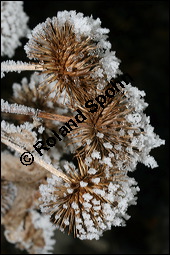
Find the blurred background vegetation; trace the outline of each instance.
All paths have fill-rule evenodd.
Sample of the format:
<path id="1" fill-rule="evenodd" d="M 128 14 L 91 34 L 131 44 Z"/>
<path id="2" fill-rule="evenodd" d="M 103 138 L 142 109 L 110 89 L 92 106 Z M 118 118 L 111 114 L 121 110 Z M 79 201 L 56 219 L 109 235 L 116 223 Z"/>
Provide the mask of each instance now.
<path id="1" fill-rule="evenodd" d="M 136 206 L 131 206 L 127 212 L 132 216 L 125 227 L 113 227 L 111 231 L 107 231 L 99 241 L 81 241 L 56 230 L 56 244 L 54 248 L 54 254 L 157 254 L 169 254 L 169 234 L 168 230 L 169 226 L 169 209 L 168 205 L 169 197 L 169 187 L 168 178 L 169 174 L 168 153 L 169 148 L 168 144 L 169 138 L 169 84 L 168 79 L 169 75 L 168 60 L 168 33 L 169 29 L 168 24 L 168 1 L 24 1 L 24 10 L 30 18 L 29 22 L 29 26 L 32 30 L 37 24 L 45 21 L 47 17 L 52 17 L 56 15 L 57 11 L 70 10 L 74 10 L 84 13 L 85 16 L 99 17 L 102 22 L 102 27 L 110 28 L 109 40 L 112 44 L 112 50 L 116 51 L 116 55 L 122 62 L 119 68 L 124 72 L 130 74 L 134 81 L 133 85 L 146 92 L 146 101 L 150 104 L 146 110 L 146 114 L 151 116 L 151 126 L 155 127 L 155 131 L 161 138 L 166 140 L 166 145 L 152 151 L 151 155 L 157 160 L 159 167 L 153 170 L 139 164 L 136 171 L 130 174 L 138 181 L 140 189 L 138 196 L 138 202 Z M 12 92 L 11 86 L 15 82 L 20 82 L 22 77 L 26 76 L 29 77 L 30 73 L 26 72 L 19 73 L 9 73 L 2 81 L 1 91 L 3 99 L 8 99 Z M 3 229 L 2 227 L 1 244 L 1 254 L 27 254 L 26 251 L 15 250 L 13 245 L 8 243 L 3 236 Z M 27 61 L 26 55 L 22 47 L 19 46 L 13 59 Z M 27 42 L 26 38 L 22 40 L 23 45 Z"/>

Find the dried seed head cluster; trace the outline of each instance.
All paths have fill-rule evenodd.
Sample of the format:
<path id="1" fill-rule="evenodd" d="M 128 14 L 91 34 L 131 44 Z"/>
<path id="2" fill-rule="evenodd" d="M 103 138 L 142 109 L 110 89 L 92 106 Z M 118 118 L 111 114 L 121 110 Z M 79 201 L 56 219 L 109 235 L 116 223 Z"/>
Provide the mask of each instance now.
<path id="1" fill-rule="evenodd" d="M 57 17 L 49 18 L 43 23 L 38 25 L 32 32 L 31 38 L 25 47 L 26 52 L 29 58 L 38 60 L 40 65 L 43 67 L 43 71 L 47 76 L 42 85 L 44 87 L 52 82 L 56 82 L 53 88 L 49 93 L 55 92 L 57 94 L 65 91 L 70 97 L 70 101 L 76 100 L 83 102 L 88 99 L 95 90 L 102 77 L 103 78 L 107 79 L 108 73 L 105 66 L 108 56 L 108 51 L 110 44 L 105 41 L 107 31 L 109 30 L 100 28 L 100 24 L 99 20 L 94 20 L 91 18 L 84 18 L 82 14 L 71 11 L 72 12 L 58 12 Z M 116 74 L 119 61 L 115 56 L 111 63 L 114 67 L 112 71 L 114 77 Z M 77 29 L 77 20 L 79 22 L 79 26 Z M 110 52 L 110 56 L 115 54 Z M 100 72 L 100 76 L 96 74 Z M 81 22 L 83 26 L 81 27 Z"/>
<path id="2" fill-rule="evenodd" d="M 102 106 L 96 99 L 105 93 L 107 88 L 112 85 L 112 80 L 120 73 L 119 66 L 120 61 L 115 57 L 115 52 L 111 52 L 111 44 L 107 40 L 109 30 L 101 27 L 100 19 L 95 20 L 91 17 L 84 17 L 82 13 L 64 11 L 57 13 L 57 17 L 49 18 L 43 23 L 35 27 L 25 48 L 28 57 L 38 62 L 27 63 L 8 61 L 2 64 L 3 77 L 4 72 L 26 70 L 42 71 L 41 79 L 35 72 L 31 77 L 30 82 L 26 79 L 22 80 L 21 85 L 13 84 L 14 93 L 13 100 L 18 104 L 10 104 L 2 100 L 1 107 L 3 112 L 10 114 L 23 114 L 23 118 L 16 118 L 20 125 L 16 126 L 2 120 L 2 142 L 21 154 L 26 150 L 32 151 L 35 161 L 33 165 L 18 167 L 19 159 L 12 155 L 5 152 L 2 153 L 4 159 L 2 176 L 3 200 L 3 223 L 6 229 L 5 234 L 9 242 L 18 243 L 18 247 L 27 249 L 31 253 L 46 253 L 53 242 L 51 238 L 53 229 L 41 214 L 36 211 L 40 207 L 42 213 L 48 214 L 55 227 L 63 231 L 66 230 L 81 239 L 99 239 L 103 232 L 114 226 L 123 226 L 130 217 L 127 213 L 128 206 L 136 203 L 136 195 L 139 190 L 136 181 L 128 176 L 127 172 L 135 170 L 138 162 L 142 163 L 151 168 L 158 167 L 157 163 L 150 153 L 152 149 L 165 143 L 154 133 L 154 129 L 150 124 L 150 118 L 143 112 L 148 105 L 144 100 L 145 92 L 139 90 L 135 87 L 122 81 L 120 91 L 116 91 L 113 96 L 108 98 Z M 66 148 L 60 140 L 56 147 L 44 149 L 42 158 L 38 157 L 33 148 L 39 135 L 51 128 L 57 129 L 61 122 L 71 129 L 65 129 L 71 145 Z M 87 118 L 82 121 L 77 121 L 77 125 L 69 124 L 76 110 Z M 13 193 L 13 184 L 17 186 L 18 193 L 13 202 L 13 197 L 6 196 L 6 192 Z M 96 103 L 92 107 L 97 107 L 95 111 L 90 111 L 86 104 L 89 99 Z M 37 168 L 36 163 L 48 171 Z M 47 224 L 44 231 L 42 222 Z M 69 151 L 70 161 L 66 155 Z M 15 167 L 8 162 L 15 163 Z M 66 163 L 62 169 L 63 161 Z"/>
<path id="3" fill-rule="evenodd" d="M 135 187 L 136 183 L 134 180 L 122 175 L 120 171 L 116 170 L 107 178 L 105 174 L 105 170 L 106 166 L 101 164 L 96 160 L 91 163 L 90 167 L 87 167 L 81 160 L 77 169 L 72 165 L 67 164 L 65 168 L 70 179 L 70 182 L 65 182 L 61 179 L 55 176 L 47 179 L 48 184 L 39 186 L 42 197 L 43 204 L 41 206 L 41 211 L 51 214 L 51 221 L 61 230 L 68 229 L 69 234 L 73 231 L 75 236 L 81 239 L 98 239 L 102 235 L 103 231 L 110 229 L 112 225 L 116 226 L 125 225 L 122 216 L 128 219 L 129 217 L 126 213 L 128 205 L 135 203 L 135 195 L 138 190 L 139 189 Z"/>

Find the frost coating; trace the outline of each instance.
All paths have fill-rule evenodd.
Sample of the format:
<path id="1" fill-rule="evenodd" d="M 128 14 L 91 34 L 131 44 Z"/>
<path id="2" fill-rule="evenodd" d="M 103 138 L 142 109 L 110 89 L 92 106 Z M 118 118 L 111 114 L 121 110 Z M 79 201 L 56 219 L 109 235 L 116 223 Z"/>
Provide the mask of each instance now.
<path id="1" fill-rule="evenodd" d="M 20 38 L 26 36 L 26 35 L 29 31 L 27 26 L 28 18 L 28 17 L 23 10 L 23 1 L 1 1 L 1 56 L 8 55 L 6 56 L 11 57 L 14 55 L 15 51 L 16 48 L 21 45 L 20 40 Z"/>
<path id="2" fill-rule="evenodd" d="M 15 126 L 14 124 L 11 124 L 3 120 L 1 123 L 1 129 L 7 133 L 20 133 L 24 130 L 31 132 L 32 132 L 32 135 L 35 136 L 36 136 L 36 133 L 32 131 L 33 127 L 34 127 L 32 123 L 26 122 L 23 124 L 19 126 Z"/>
<path id="3" fill-rule="evenodd" d="M 9 104 L 6 100 L 6 103 L 2 98 L 1 100 L 1 110 L 7 113 L 11 113 L 15 112 L 17 113 L 19 111 L 18 115 L 19 114 L 25 114 L 23 113 L 27 114 L 25 113 L 30 112 L 36 115 L 36 110 L 33 108 L 24 106 L 24 105 L 13 104 Z"/>
<path id="4" fill-rule="evenodd" d="M 138 129 L 139 134 L 137 137 L 131 133 L 132 137 L 131 143 L 132 147 L 138 148 L 138 152 L 135 152 L 128 147 L 127 148 L 129 151 L 131 155 L 131 169 L 129 167 L 129 170 L 134 170 L 136 168 L 137 162 L 140 162 L 144 164 L 149 167 L 154 168 L 158 166 L 158 165 L 154 158 L 151 156 L 149 154 L 152 149 L 160 146 L 165 144 L 165 140 L 160 139 L 159 136 L 154 133 L 154 128 L 151 126 L 150 121 L 150 117 L 146 115 L 143 111 L 145 110 L 148 105 L 144 100 L 143 97 L 145 96 L 145 92 L 143 91 L 138 90 L 138 88 L 134 87 L 130 84 L 127 85 L 124 83 L 126 93 L 125 94 L 129 103 L 133 108 L 133 112 L 127 115 L 126 118 L 127 119 L 129 123 L 131 123 L 134 128 Z"/>

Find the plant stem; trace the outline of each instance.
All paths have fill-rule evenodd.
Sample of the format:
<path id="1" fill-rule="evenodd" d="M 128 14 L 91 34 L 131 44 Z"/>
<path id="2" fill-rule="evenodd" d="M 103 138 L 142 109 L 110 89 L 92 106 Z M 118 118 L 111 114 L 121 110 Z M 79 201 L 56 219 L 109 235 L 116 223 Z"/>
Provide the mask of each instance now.
<path id="1" fill-rule="evenodd" d="M 1 65 L 1 71 L 4 72 L 21 71 L 40 71 L 44 69 L 43 67 L 44 66 L 39 64 L 33 63 L 28 63 L 20 61 L 15 62 L 13 61 L 5 61 L 7 62 L 2 62 Z"/>
<path id="2" fill-rule="evenodd" d="M 10 103 L 3 101 L 5 100 L 1 100 L 1 112 L 8 113 L 16 114 L 29 115 L 29 116 L 43 118 L 53 120 L 57 120 L 61 122 L 65 122 L 70 120 L 70 118 L 69 116 L 65 116 L 56 114 L 48 113 L 41 111 L 37 109 L 37 110 L 33 108 L 22 105 L 16 104 L 8 104 Z"/>
<path id="3" fill-rule="evenodd" d="M 72 117 L 60 115 L 56 114 L 50 113 L 39 111 L 37 113 L 37 117 L 43 118 L 51 120 L 56 120 L 62 122 L 66 122 L 70 120 L 71 118 Z"/>
<path id="4" fill-rule="evenodd" d="M 44 168 L 48 171 L 57 176 L 62 178 L 63 179 L 67 182 L 71 182 L 68 176 L 61 172 L 55 168 L 50 164 L 47 163 L 43 160 L 42 160 L 38 157 L 34 155 L 35 156 L 31 155 L 33 156 L 33 160 L 38 164 Z M 29 152 L 25 150 L 21 147 L 16 144 L 13 143 L 6 138 L 2 136 L 1 141 L 2 142 L 16 151 L 21 154 L 25 153 L 23 152 Z"/>
<path id="5" fill-rule="evenodd" d="M 2 99 L 1 102 L 1 112 L 15 114 L 19 114 L 26 115 L 34 117 L 42 118 L 52 120 L 56 120 L 61 122 L 65 122 L 70 121 L 68 120 L 75 118 L 72 116 L 65 116 L 57 114 L 40 111 L 40 110 L 29 107 L 22 105 L 16 104 L 10 104 Z M 85 127 L 88 125 L 85 123 L 79 123 L 79 126 L 83 126 Z M 73 125 L 71 122 L 70 125 Z"/>

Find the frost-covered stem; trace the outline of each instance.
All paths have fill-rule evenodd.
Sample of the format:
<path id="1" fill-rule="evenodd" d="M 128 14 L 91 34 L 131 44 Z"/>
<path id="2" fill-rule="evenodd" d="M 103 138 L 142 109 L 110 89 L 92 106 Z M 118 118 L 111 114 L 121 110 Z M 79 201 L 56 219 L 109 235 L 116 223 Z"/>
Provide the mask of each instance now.
<path id="1" fill-rule="evenodd" d="M 2 98 L 1 101 L 1 112 L 10 113 L 19 114 L 30 115 L 32 116 L 36 114 L 36 110 L 33 108 L 22 105 L 17 104 L 15 103 L 16 104 L 11 104 L 6 101 L 5 102 Z"/>
<path id="2" fill-rule="evenodd" d="M 11 60 L 12 61 L 6 61 L 1 63 L 1 71 L 4 72 L 21 71 L 36 71 L 41 70 L 39 71 L 43 70 L 43 66 L 39 64 L 33 63 L 28 63 L 20 61 L 15 62 Z"/>
<path id="3" fill-rule="evenodd" d="M 60 115 L 46 112 L 44 112 L 37 110 L 36 117 L 42 118 L 50 120 L 56 120 L 60 122 L 66 122 L 71 121 L 69 120 L 74 118 L 75 117 L 71 116 L 72 117 Z M 77 125 L 85 127 L 88 125 L 85 123 L 80 123 Z M 69 123 L 69 125 L 74 125 L 71 123 Z M 29 115 L 31 115 L 30 113 Z"/>
<path id="4" fill-rule="evenodd" d="M 41 111 L 37 109 L 37 110 L 33 108 L 22 105 L 16 104 L 10 104 L 2 99 L 1 100 L 1 112 L 7 113 L 18 114 L 28 115 L 34 117 L 42 118 L 52 120 L 56 120 L 62 122 L 66 122 L 70 120 L 71 118 L 75 118 L 72 116 L 72 117 L 60 115 L 58 114 L 49 113 Z M 79 126 L 86 126 L 86 124 L 84 123 L 79 123 Z"/>
<path id="5" fill-rule="evenodd" d="M 44 168 L 48 171 L 57 176 L 62 178 L 63 179 L 67 182 L 70 182 L 70 179 L 63 173 L 59 171 L 50 164 L 49 164 L 42 160 L 38 157 L 34 155 L 33 158 L 34 156 L 34 161 L 38 164 Z M 6 138 L 5 137 L 1 137 L 1 142 L 5 144 L 13 149 L 19 153 L 22 154 L 27 151 L 22 148 L 19 146 L 13 143 Z"/>
<path id="6" fill-rule="evenodd" d="M 58 115 L 59 114 L 54 114 L 43 112 L 39 110 L 37 110 L 33 108 L 22 105 L 14 104 L 10 104 L 2 99 L 1 102 L 1 112 L 16 114 L 20 114 L 27 115 L 34 117 L 45 118 L 45 119 L 56 120 L 62 122 L 66 122 L 70 120 L 70 117 L 66 116 Z"/>

